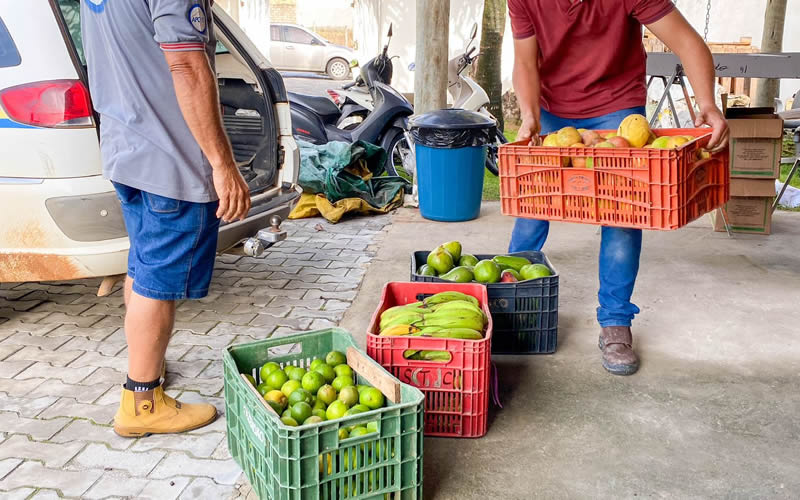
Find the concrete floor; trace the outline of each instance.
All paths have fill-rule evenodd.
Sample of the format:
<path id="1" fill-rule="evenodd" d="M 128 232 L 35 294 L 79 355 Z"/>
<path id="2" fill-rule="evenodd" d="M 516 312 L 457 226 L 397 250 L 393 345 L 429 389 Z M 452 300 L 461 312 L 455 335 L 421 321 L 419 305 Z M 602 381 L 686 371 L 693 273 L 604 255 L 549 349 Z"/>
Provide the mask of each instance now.
<path id="1" fill-rule="evenodd" d="M 559 349 L 554 355 L 493 357 L 499 369 L 503 409 L 492 409 L 488 434 L 478 440 L 425 439 L 425 499 L 630 498 L 799 498 L 800 490 L 800 213 L 776 213 L 772 237 L 738 235 L 732 240 L 722 233 L 712 233 L 706 218 L 676 232 L 646 232 L 641 269 L 633 301 L 643 310 L 634 323 L 635 346 L 643 361 L 639 373 L 629 378 L 608 375 L 600 365 L 595 317 L 599 236 L 594 225 L 554 224 L 545 251 L 560 273 Z M 441 242 L 458 238 L 469 253 L 502 253 L 506 247 L 513 220 L 500 215 L 498 204 L 486 204 L 479 220 L 461 224 L 443 224 L 422 220 L 416 211 L 404 209 L 396 214 L 367 272 L 359 294 L 342 323 L 363 345 L 366 326 L 386 280 L 408 280 L 410 251 L 432 248 Z"/>

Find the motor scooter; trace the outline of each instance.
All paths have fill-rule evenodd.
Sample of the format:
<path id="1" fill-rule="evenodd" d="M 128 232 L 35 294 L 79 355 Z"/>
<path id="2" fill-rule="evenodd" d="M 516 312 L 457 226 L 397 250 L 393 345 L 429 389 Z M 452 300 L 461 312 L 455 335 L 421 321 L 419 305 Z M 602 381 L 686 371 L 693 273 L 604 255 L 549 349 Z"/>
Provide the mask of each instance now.
<path id="1" fill-rule="evenodd" d="M 413 114 L 413 108 L 407 99 L 401 94 L 381 81 L 390 81 L 393 69 L 391 60 L 387 55 L 389 41 L 380 54 L 361 67 L 359 77 L 368 89 L 374 108 L 369 111 L 363 120 L 351 127 L 342 128 L 342 111 L 330 98 L 299 94 L 291 92 L 287 92 L 290 105 L 293 133 L 295 138 L 316 144 L 323 144 L 333 140 L 353 143 L 360 140 L 381 146 L 387 152 L 386 171 L 391 175 L 398 175 L 395 166 L 396 162 L 404 164 L 409 153 L 405 133 L 409 116 Z M 390 26 L 387 37 L 391 39 L 392 27 Z"/>

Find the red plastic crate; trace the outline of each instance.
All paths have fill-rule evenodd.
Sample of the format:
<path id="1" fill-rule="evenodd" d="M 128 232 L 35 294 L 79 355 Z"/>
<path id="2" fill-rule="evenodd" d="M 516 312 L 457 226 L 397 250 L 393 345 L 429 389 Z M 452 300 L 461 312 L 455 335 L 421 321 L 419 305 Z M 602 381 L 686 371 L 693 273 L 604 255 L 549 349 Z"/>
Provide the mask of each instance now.
<path id="1" fill-rule="evenodd" d="M 502 214 L 518 217 L 556 221 L 564 221 L 643 229 L 674 230 L 723 205 L 729 200 L 728 150 L 714 153 L 707 159 L 698 159 L 699 150 L 708 144 L 710 133 L 707 129 L 655 129 L 656 136 L 688 135 L 697 138 L 677 149 L 621 148 L 560 148 L 526 145 L 520 142 L 501 146 L 499 150 L 499 167 Z M 563 159 L 574 157 L 591 159 L 594 168 L 563 167 Z"/>
<path id="2" fill-rule="evenodd" d="M 489 398 L 489 383 L 491 354 L 492 321 L 488 303 L 488 292 L 484 285 L 476 284 L 406 282 L 391 282 L 385 285 L 380 303 L 371 321 L 367 334 L 367 353 L 402 382 L 418 388 L 425 394 L 425 436 L 462 437 L 481 437 L 486 433 Z M 483 340 L 471 340 L 422 337 L 382 337 L 378 335 L 381 314 L 390 307 L 412 303 L 442 291 L 458 291 L 475 297 L 489 319 Z M 449 351 L 453 357 L 448 363 L 405 359 L 402 354 L 408 349 Z"/>

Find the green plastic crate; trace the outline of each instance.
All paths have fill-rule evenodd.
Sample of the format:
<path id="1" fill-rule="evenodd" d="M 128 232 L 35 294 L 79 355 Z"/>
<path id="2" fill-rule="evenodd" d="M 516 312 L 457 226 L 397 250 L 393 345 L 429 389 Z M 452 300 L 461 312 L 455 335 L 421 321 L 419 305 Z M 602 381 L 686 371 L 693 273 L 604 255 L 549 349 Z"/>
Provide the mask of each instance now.
<path id="1" fill-rule="evenodd" d="M 314 358 L 322 357 L 332 350 L 346 351 L 349 346 L 358 349 L 350 334 L 342 329 L 328 329 L 227 347 L 224 353 L 225 400 L 228 444 L 231 454 L 244 471 L 259 498 L 273 500 L 403 499 L 422 500 L 423 457 L 424 395 L 418 389 L 402 383 L 400 403 L 388 402 L 384 408 L 336 420 L 296 427 L 286 426 L 261 403 L 260 397 L 242 377 L 241 373 L 252 374 L 258 380 L 258 368 L 268 361 L 278 362 L 282 367 L 289 365 L 307 367 Z M 378 432 L 342 440 L 338 436 L 339 428 L 378 421 Z M 364 354 L 368 362 L 395 380 L 385 369 Z M 356 373 L 356 383 L 370 385 L 362 376 Z"/>

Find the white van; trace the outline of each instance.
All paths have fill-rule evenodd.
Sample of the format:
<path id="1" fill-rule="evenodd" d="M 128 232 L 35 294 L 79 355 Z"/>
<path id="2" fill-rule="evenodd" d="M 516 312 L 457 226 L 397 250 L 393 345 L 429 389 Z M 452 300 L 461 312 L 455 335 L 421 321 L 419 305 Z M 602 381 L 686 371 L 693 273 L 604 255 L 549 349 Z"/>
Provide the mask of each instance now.
<path id="1" fill-rule="evenodd" d="M 80 33 L 80 0 L 0 0 L 0 282 L 63 280 L 124 274 L 127 268 L 128 241 L 118 200 L 111 183 L 102 177 L 97 115 L 92 111 Z M 298 198 L 299 151 L 292 136 L 289 106 L 282 78 L 226 13 L 217 6 L 213 7 L 218 41 L 216 64 L 224 123 L 242 173 L 251 189 L 252 209 L 245 220 L 221 225 L 218 250 L 224 252 L 268 227 L 273 214 L 285 218 Z"/>

